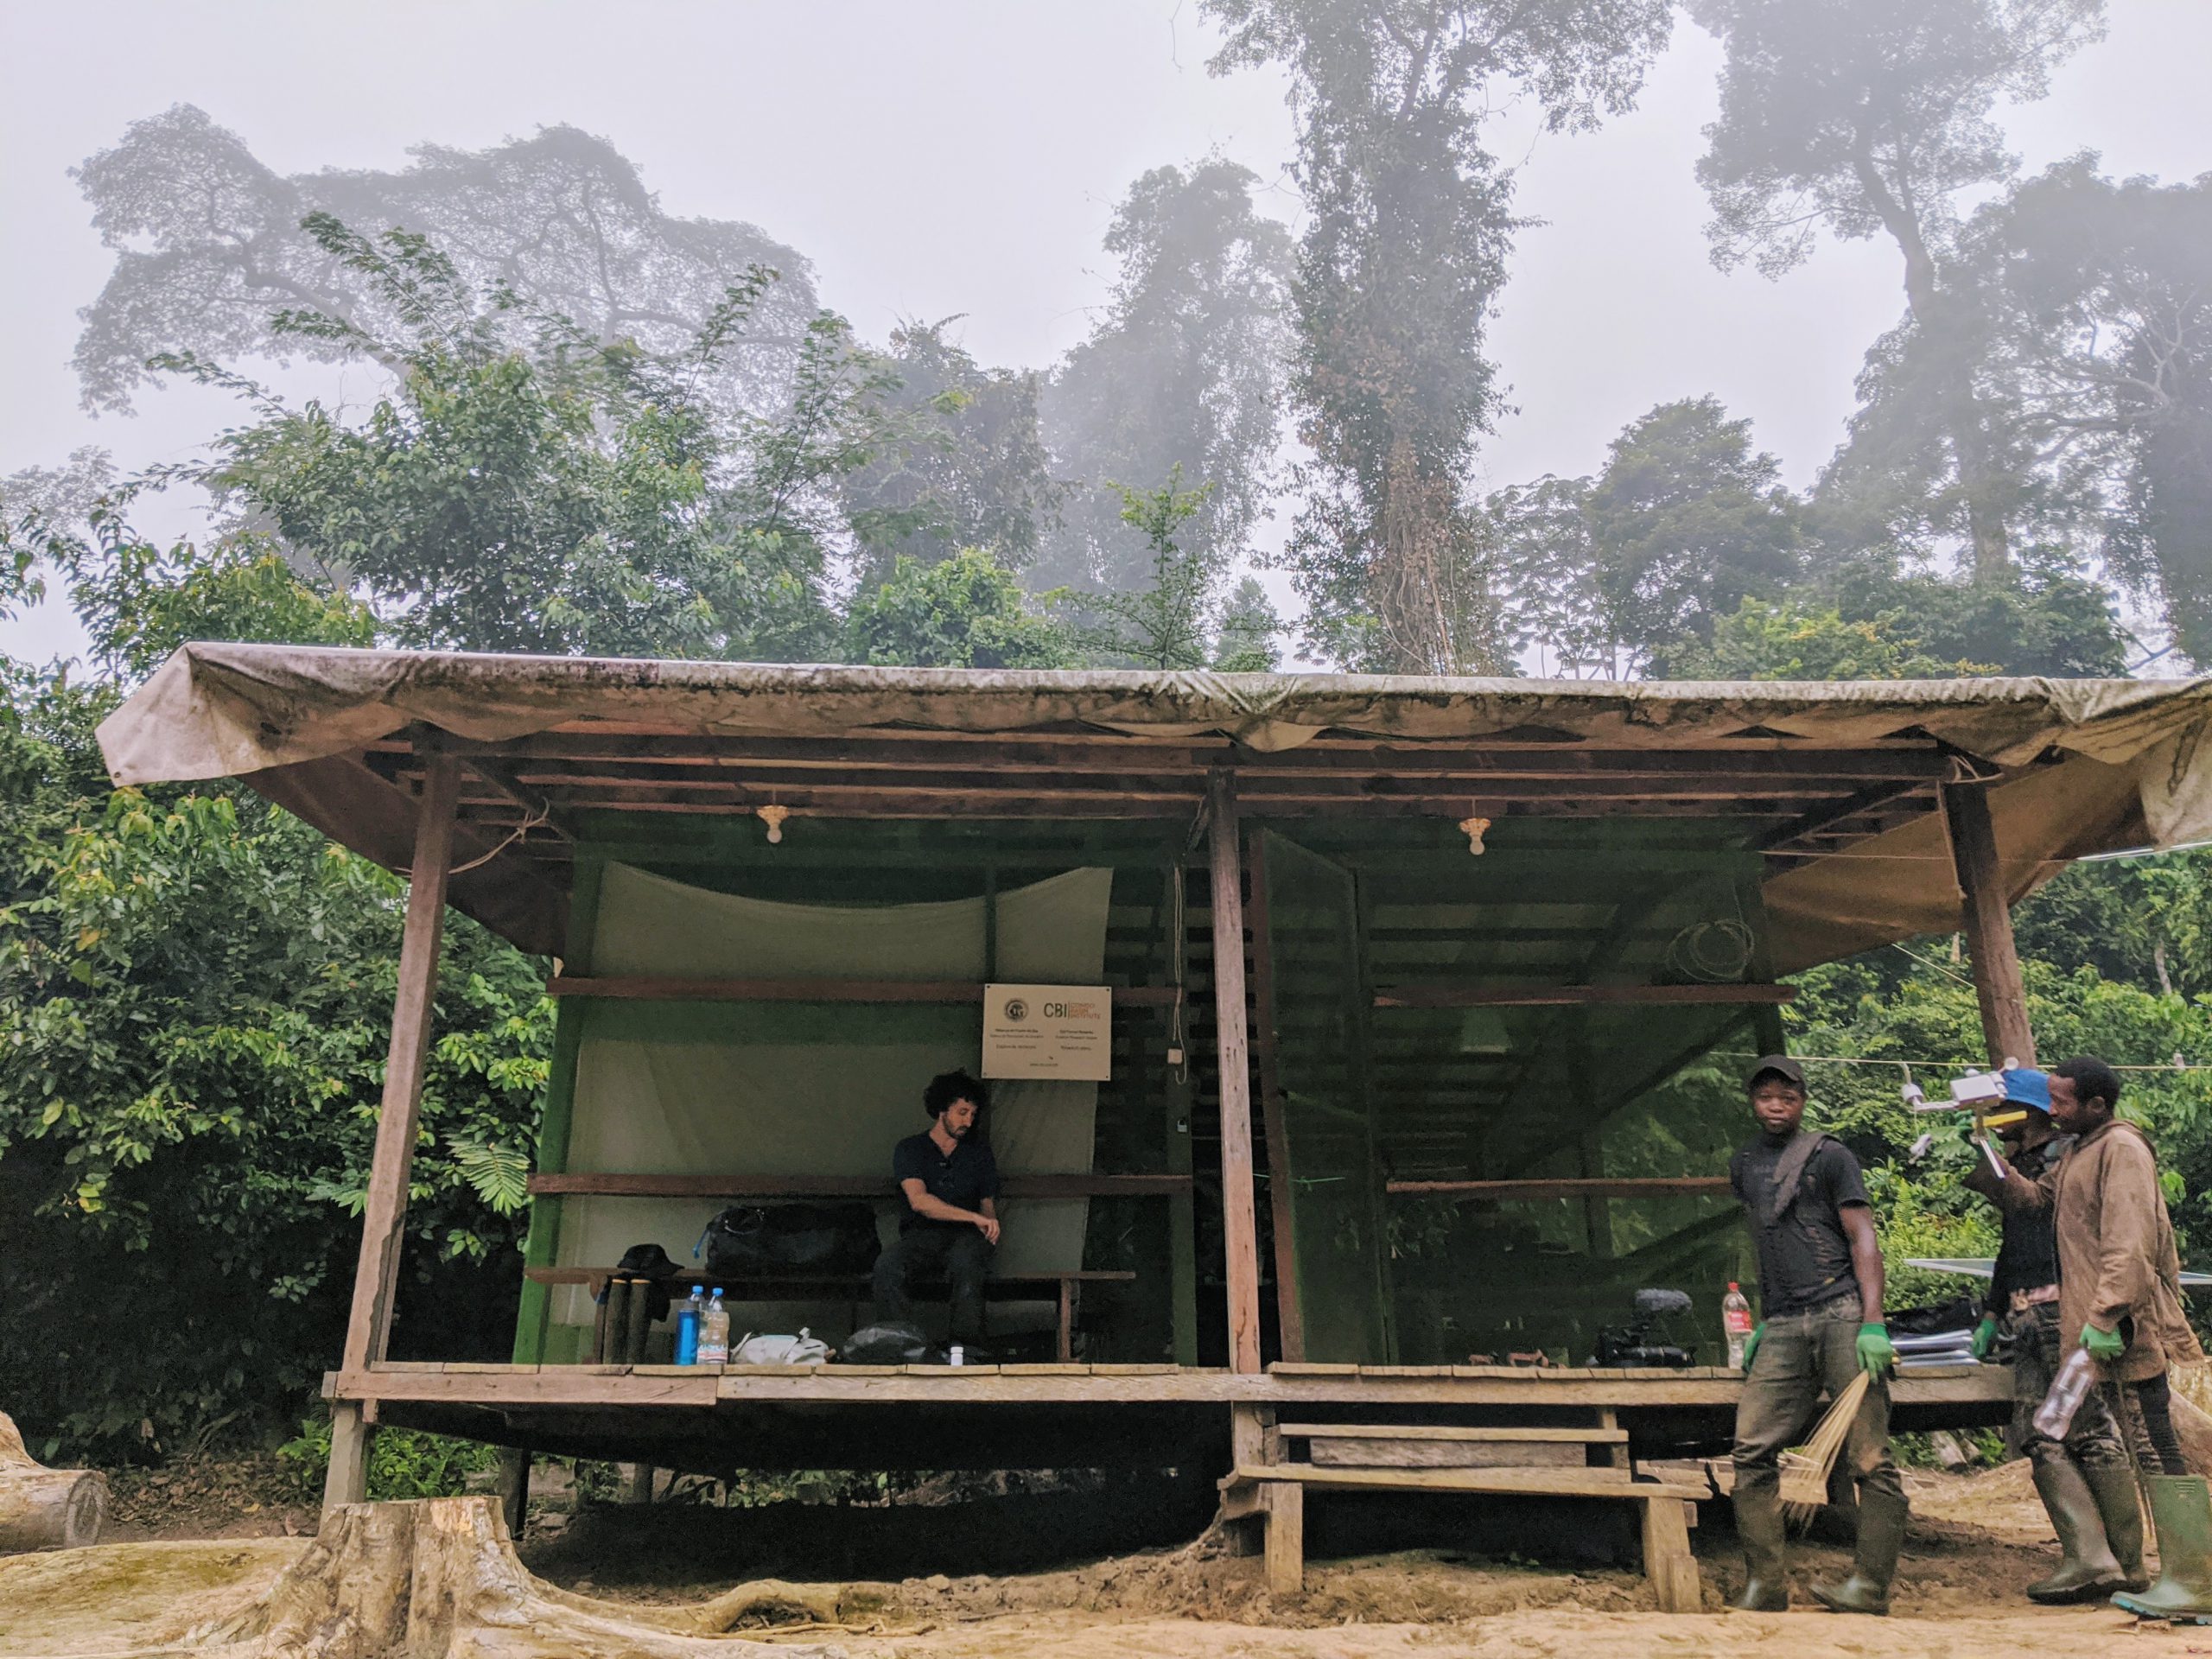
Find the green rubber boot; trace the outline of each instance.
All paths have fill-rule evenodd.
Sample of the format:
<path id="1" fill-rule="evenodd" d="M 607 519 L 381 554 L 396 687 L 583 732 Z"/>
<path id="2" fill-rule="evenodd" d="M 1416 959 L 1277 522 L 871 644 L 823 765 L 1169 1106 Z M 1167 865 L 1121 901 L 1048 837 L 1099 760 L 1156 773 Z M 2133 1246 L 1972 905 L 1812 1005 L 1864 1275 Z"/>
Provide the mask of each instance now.
<path id="1" fill-rule="evenodd" d="M 2063 1456 L 2035 1463 L 2032 1478 L 2061 1546 L 2062 1560 L 2054 1573 L 2027 1586 L 2024 1592 L 2030 1600 L 2050 1605 L 2093 1599 L 2126 1587 L 2127 1582 L 2108 1541 L 2099 1503 L 2082 1469 L 2068 1458 Z"/>
<path id="2" fill-rule="evenodd" d="M 2094 1497 L 2107 1542 L 2121 1575 L 2120 1588 L 2135 1592 L 2145 1589 L 2150 1582 L 2145 1569 L 2145 1530 L 2140 1494 L 2133 1472 L 2126 1463 L 2102 1463 L 2082 1466 L 2082 1473 Z"/>
<path id="3" fill-rule="evenodd" d="M 2115 1605 L 2139 1617 L 2212 1624 L 2212 1492 L 2203 1477 L 2153 1476 L 2145 1482 L 2158 1543 L 2161 1568 L 2160 1579 L 2147 1592 L 2124 1592 L 2111 1598 Z"/>
<path id="4" fill-rule="evenodd" d="M 1732 1497 L 1736 1528 L 1745 1552 L 1747 1573 L 1745 1589 L 1732 1605 L 1737 1610 L 1749 1611 L 1787 1611 L 1790 1602 L 1785 1567 L 1785 1521 L 1777 1485 L 1771 1481 L 1758 1484 L 1746 1484 L 1739 1475 Z"/>
<path id="5" fill-rule="evenodd" d="M 1909 1511 L 1904 1496 L 1862 1491 L 1859 1508 L 1859 1529 L 1853 1573 L 1841 1586 L 1814 1586 L 1812 1594 L 1831 1611 L 1879 1616 L 1888 1614 L 1890 1591 L 1904 1540 Z"/>

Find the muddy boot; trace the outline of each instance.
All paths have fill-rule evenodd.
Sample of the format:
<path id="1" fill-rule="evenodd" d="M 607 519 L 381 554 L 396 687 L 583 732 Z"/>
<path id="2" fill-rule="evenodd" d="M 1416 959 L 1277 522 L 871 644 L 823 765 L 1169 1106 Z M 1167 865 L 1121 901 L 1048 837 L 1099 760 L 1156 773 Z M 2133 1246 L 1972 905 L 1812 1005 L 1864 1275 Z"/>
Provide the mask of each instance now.
<path id="1" fill-rule="evenodd" d="M 2212 1623 L 2212 1495 L 2203 1477 L 2153 1476 L 2146 1481 L 2152 1520 L 2156 1529 L 2161 1566 L 2160 1580 L 2145 1592 L 2124 1592 L 2111 1598 L 2116 1605 L 2138 1616 L 2199 1624 Z"/>
<path id="2" fill-rule="evenodd" d="M 1742 1595 L 1732 1605 L 1736 1610 L 1749 1611 L 1786 1611 L 1789 1608 L 1789 1586 L 1784 1564 L 1785 1521 L 1777 1484 L 1748 1485 L 1739 1476 L 1732 1497 L 1736 1528 L 1745 1552 L 1748 1580 Z"/>
<path id="3" fill-rule="evenodd" d="M 2033 1480 L 2062 1548 L 2062 1560 L 2054 1573 L 2026 1587 L 2024 1593 L 2032 1601 L 2049 1605 L 2092 1599 L 2125 1586 L 2124 1574 L 2107 1542 L 2100 1508 L 2082 1470 L 2069 1459 L 2062 1456 L 2034 1464 Z"/>
<path id="4" fill-rule="evenodd" d="M 2132 1591 L 2145 1590 L 2149 1581 L 2144 1565 L 2145 1532 L 2139 1491 L 2133 1471 L 2126 1464 L 2099 1464 L 2082 1466 L 2082 1471 L 2094 1496 L 2109 1547 L 2121 1575 L 2119 1588 Z"/>
<path id="5" fill-rule="evenodd" d="M 1812 1594 L 1832 1611 L 1887 1615 L 1891 1586 L 1902 1547 L 1909 1510 L 1902 1493 L 1861 1492 L 1859 1527 L 1853 1571 L 1841 1586 L 1814 1586 Z"/>

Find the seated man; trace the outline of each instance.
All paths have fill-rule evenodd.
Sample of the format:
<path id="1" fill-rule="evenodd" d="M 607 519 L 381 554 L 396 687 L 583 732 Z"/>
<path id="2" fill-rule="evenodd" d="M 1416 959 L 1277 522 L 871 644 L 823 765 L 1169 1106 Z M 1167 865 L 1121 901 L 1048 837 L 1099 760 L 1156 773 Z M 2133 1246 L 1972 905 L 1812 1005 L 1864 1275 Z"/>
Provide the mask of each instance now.
<path id="1" fill-rule="evenodd" d="M 944 1274 L 950 1287 L 950 1333 L 953 1342 L 973 1343 L 982 1334 L 982 1288 L 1001 1229 L 995 1210 L 1000 1179 L 990 1148 L 977 1129 L 988 1097 L 982 1083 L 962 1071 L 938 1075 L 925 1088 L 924 1105 L 933 1122 L 930 1130 L 903 1140 L 893 1148 L 893 1168 L 907 1205 L 898 1242 L 879 1257 L 874 1272 L 873 1294 L 881 1318 L 908 1322 L 912 1317 L 908 1289 L 914 1275 Z"/>

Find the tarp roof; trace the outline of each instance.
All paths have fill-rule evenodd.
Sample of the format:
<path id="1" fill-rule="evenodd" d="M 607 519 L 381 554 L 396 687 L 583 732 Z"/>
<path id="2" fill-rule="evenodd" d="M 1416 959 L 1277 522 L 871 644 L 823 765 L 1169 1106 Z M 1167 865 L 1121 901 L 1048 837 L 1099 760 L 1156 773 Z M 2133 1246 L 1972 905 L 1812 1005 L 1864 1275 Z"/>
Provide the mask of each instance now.
<path id="1" fill-rule="evenodd" d="M 1499 752 L 1543 753 L 1564 766 L 1642 776 L 1658 760 L 1734 778 L 1737 796 L 1783 795 L 1789 776 L 1820 769 L 1826 753 L 1942 763 L 1954 779 L 1985 778 L 2010 887 L 2024 894 L 2067 858 L 2148 843 L 2163 846 L 2212 836 L 2212 776 L 2201 741 L 2212 717 L 2212 681 L 2001 679 L 1834 683 L 1641 683 L 1203 672 L 975 671 L 568 658 L 238 644 L 188 644 L 101 725 L 102 748 L 118 785 L 238 776 L 386 865 L 404 866 L 410 828 L 407 792 L 365 766 L 365 752 L 412 746 L 426 728 L 492 749 L 553 734 L 694 738 L 761 759 L 759 741 L 871 738 L 874 748 L 955 737 L 1053 738 L 1057 766 L 1090 739 L 1139 739 L 1164 745 L 1156 771 L 1177 776 L 1224 764 L 1266 780 L 1333 748 L 1344 772 L 1372 768 L 1363 795 L 1334 800 L 1335 810 L 1443 810 L 1446 797 L 1516 798 L 1527 785 L 1484 782 Z M 1847 839 L 1815 810 L 1799 843 L 1785 822 L 1767 894 L 1783 970 L 1957 923 L 1959 901 L 1929 773 L 1926 788 L 1885 817 L 1872 791 Z M 558 901 L 529 898 L 499 874 L 456 882 L 454 901 L 534 949 L 558 948 Z M 1446 783 L 1396 791 L 1391 775 L 1437 776 L 1429 752 L 1468 754 Z M 1829 779 L 1827 797 L 1800 791 L 1771 810 L 1789 820 L 1803 800 L 1852 808 L 1847 782 Z M 1726 790 L 1670 810 L 1732 815 Z M 1611 811 L 1635 813 L 1634 786 L 1612 778 Z M 1086 816 L 1116 817 L 1113 779 Z M 1286 784 L 1277 810 L 1295 817 L 1305 797 Z"/>

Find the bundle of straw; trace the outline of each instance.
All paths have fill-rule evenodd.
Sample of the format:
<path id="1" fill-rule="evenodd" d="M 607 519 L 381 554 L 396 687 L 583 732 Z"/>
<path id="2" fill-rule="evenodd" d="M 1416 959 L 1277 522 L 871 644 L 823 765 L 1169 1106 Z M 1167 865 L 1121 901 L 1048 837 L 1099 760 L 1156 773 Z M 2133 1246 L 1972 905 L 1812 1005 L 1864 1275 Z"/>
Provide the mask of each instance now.
<path id="1" fill-rule="evenodd" d="M 1793 1518 L 1802 1522 L 1828 1500 L 1828 1482 L 1871 1382 L 1870 1375 L 1862 1370 L 1837 1395 L 1804 1447 L 1782 1454 L 1780 1495 Z"/>

